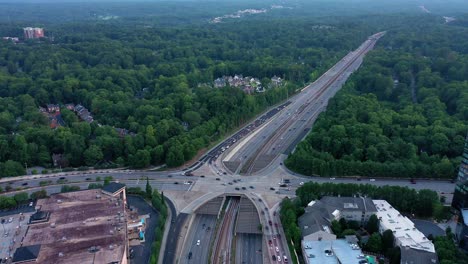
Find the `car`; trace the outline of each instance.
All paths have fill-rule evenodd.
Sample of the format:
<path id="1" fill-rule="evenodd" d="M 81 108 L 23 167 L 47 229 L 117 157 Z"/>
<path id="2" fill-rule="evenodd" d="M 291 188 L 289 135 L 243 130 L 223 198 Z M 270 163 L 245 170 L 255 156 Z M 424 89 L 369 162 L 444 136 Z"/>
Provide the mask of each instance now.
<path id="1" fill-rule="evenodd" d="M 331 177 L 330 180 L 335 180 L 337 178 Z"/>
<path id="2" fill-rule="evenodd" d="M 202 175 L 199 177 L 204 178 L 205 178 L 205 175 Z"/>
<path id="3" fill-rule="evenodd" d="M 242 187 L 242 190 L 246 190 L 246 187 Z"/>
<path id="4" fill-rule="evenodd" d="M 91 181 L 93 179 L 89 178 L 86 178 L 86 181 Z"/>
<path id="5" fill-rule="evenodd" d="M 288 261 L 287 255 L 286 257 L 284 254 L 283 259 L 286 264 Z"/>
<path id="6" fill-rule="evenodd" d="M 179 182 L 174 182 L 174 184 L 179 184 Z"/>
<path id="7" fill-rule="evenodd" d="M 276 260 L 276 256 L 274 255 L 272 255 L 272 260 L 275 261 Z"/>
<path id="8" fill-rule="evenodd" d="M 377 180 L 373 179 L 370 179 L 371 182 L 375 182 Z"/>
<path id="9" fill-rule="evenodd" d="M 63 180 L 65 179 L 65 177 L 61 177 L 58 179 Z"/>
<path id="10" fill-rule="evenodd" d="M 278 223 L 274 223 L 275 227 L 278 227 Z"/>
<path id="11" fill-rule="evenodd" d="M 272 225 L 273 224 L 271 220 L 268 221 L 268 222 L 271 227 Z"/>
<path id="12" fill-rule="evenodd" d="M 23 185 L 21 186 L 27 186 L 29 184 L 26 182 L 21 184 Z"/>
<path id="13" fill-rule="evenodd" d="M 239 187 L 235 187 L 235 190 L 240 190 L 240 188 Z"/>
<path id="14" fill-rule="evenodd" d="M 416 184 L 416 180 L 414 179 L 410 179 L 411 184 Z"/>
<path id="15" fill-rule="evenodd" d="M 29 205 L 31 208 L 33 206 L 33 202 L 30 202 Z"/>
<path id="16" fill-rule="evenodd" d="M 302 185 L 300 186 L 304 185 L 304 182 L 300 182 L 299 185 Z"/>
<path id="17" fill-rule="evenodd" d="M 234 184 L 232 182 L 228 182 L 229 186 L 230 185 Z"/>
<path id="18" fill-rule="evenodd" d="M 174 176 L 170 175 L 167 175 L 167 177 L 172 178 Z"/>
<path id="19" fill-rule="evenodd" d="M 275 212 L 274 210 L 273 215 L 276 216 L 276 211 Z"/>
<path id="20" fill-rule="evenodd" d="M 268 240 L 269 247 L 270 246 L 272 246 L 272 240 Z"/>
<path id="21" fill-rule="evenodd" d="M 217 181 L 220 181 L 220 178 L 216 178 Z"/>
<path id="22" fill-rule="evenodd" d="M 225 175 L 227 175 L 227 173 L 225 172 L 222 173 Z"/>
<path id="23" fill-rule="evenodd" d="M 276 188 L 270 187 L 270 190 L 274 191 L 275 189 Z"/>
<path id="24" fill-rule="evenodd" d="M 189 252 L 188 257 L 188 259 L 191 259 L 192 257 L 192 252 Z"/>
<path id="25" fill-rule="evenodd" d="M 197 240 L 197 241 L 196 245 L 199 246 L 200 246 L 200 240 Z"/>
<path id="26" fill-rule="evenodd" d="M 280 262 L 281 262 L 281 256 L 277 256 L 277 261 Z"/>
<path id="27" fill-rule="evenodd" d="M 8 220 L 8 223 L 10 223 L 14 220 L 13 219 L 11 216 Z"/>
<path id="28" fill-rule="evenodd" d="M 254 189 L 254 186 L 249 186 L 249 188 Z"/>

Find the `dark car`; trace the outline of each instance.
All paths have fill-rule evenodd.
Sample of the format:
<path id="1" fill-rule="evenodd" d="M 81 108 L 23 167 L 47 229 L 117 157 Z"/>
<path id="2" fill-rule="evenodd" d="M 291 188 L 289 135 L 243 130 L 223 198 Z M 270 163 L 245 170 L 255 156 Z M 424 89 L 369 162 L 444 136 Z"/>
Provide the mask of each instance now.
<path id="1" fill-rule="evenodd" d="M 179 184 L 179 182 L 174 182 L 174 184 Z"/>
<path id="2" fill-rule="evenodd" d="M 86 178 L 86 181 L 91 181 L 93 179 L 89 178 Z"/>
<path id="3" fill-rule="evenodd" d="M 58 179 L 63 180 L 65 179 L 65 177 L 61 177 Z"/>
<path id="4" fill-rule="evenodd" d="M 254 186 L 248 186 L 252 189 L 254 189 Z"/>
<path id="5" fill-rule="evenodd" d="M 21 184 L 24 186 L 28 185 L 28 183 L 26 182 Z"/>
<path id="6" fill-rule="evenodd" d="M 217 181 L 220 181 L 220 178 L 216 178 Z"/>
<path id="7" fill-rule="evenodd" d="M 168 175 L 167 177 L 172 178 L 173 176 L 172 175 Z"/>
<path id="8" fill-rule="evenodd" d="M 270 187 L 270 190 L 274 191 L 275 189 L 276 188 Z"/>
<path id="9" fill-rule="evenodd" d="M 188 257 L 188 259 L 191 259 L 192 257 L 192 252 L 189 252 Z"/>
<path id="10" fill-rule="evenodd" d="M 268 222 L 271 227 L 272 225 L 272 221 L 270 219 Z"/>
<path id="11" fill-rule="evenodd" d="M 204 178 L 205 178 L 205 175 L 202 175 L 199 177 Z"/>
<path id="12" fill-rule="evenodd" d="M 274 255 L 272 255 L 272 260 L 275 261 L 276 261 L 276 256 Z"/>
<path id="13" fill-rule="evenodd" d="M 240 190 L 239 187 L 235 187 L 235 190 Z"/>
<path id="14" fill-rule="evenodd" d="M 246 187 L 242 187 L 242 190 L 246 190 Z"/>

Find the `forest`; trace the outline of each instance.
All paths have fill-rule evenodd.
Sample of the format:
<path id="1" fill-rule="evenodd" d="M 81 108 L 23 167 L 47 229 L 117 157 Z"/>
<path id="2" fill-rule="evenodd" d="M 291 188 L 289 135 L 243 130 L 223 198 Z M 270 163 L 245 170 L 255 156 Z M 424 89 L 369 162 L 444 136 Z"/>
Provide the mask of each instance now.
<path id="1" fill-rule="evenodd" d="M 378 44 L 375 50 L 369 54 L 361 68 L 351 78 L 337 95 L 329 102 L 327 110 L 320 115 L 311 132 L 304 141 L 300 143 L 294 153 L 288 157 L 286 164 L 289 168 L 306 175 L 426 178 L 454 178 L 459 165 L 468 128 L 468 46 L 467 29 L 456 25 L 433 23 L 429 23 L 423 26 L 413 25 L 390 31 Z"/>
<path id="2" fill-rule="evenodd" d="M 28 40 L 23 43 L 0 42 L 0 176 L 24 175 L 26 167 L 40 166 L 49 168 L 53 165 L 52 154 L 62 154 L 56 168 L 92 166 L 128 166 L 136 168 L 165 164 L 170 167 L 176 167 L 193 158 L 197 153 L 270 106 L 280 102 L 297 89 L 316 78 L 348 51 L 356 47 L 373 31 L 362 23 L 337 22 L 331 27 L 318 27 L 314 21 L 300 20 L 285 20 L 227 23 L 203 25 L 176 25 L 169 27 L 150 27 L 128 20 L 92 22 L 83 21 L 49 25 L 45 34 L 55 39 Z M 266 85 L 275 74 L 286 80 L 286 85 L 250 95 L 236 88 L 230 87 L 215 89 L 208 85 L 217 77 L 235 74 L 257 77 Z M 60 104 L 64 124 L 54 129 L 50 128 L 49 121 L 38 109 L 49 104 Z M 83 122 L 77 115 L 63 107 L 67 103 L 82 104 L 94 117 L 94 123 Z M 11 23 L 0 26 L 0 34 L 21 35 L 24 24 Z M 115 128 L 127 129 L 129 133 L 121 136 Z"/>

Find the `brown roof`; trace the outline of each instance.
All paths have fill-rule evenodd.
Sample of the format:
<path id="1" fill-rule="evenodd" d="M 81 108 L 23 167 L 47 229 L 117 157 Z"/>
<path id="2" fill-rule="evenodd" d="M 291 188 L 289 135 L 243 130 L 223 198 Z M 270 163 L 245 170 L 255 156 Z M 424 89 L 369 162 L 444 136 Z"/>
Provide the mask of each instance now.
<path id="1" fill-rule="evenodd" d="M 49 199 L 38 200 L 38 204 L 42 211 L 50 212 L 50 219 L 47 223 L 31 225 L 23 242 L 23 246 L 41 244 L 41 248 L 37 262 L 46 264 L 59 263 L 75 264 L 90 263 L 108 263 L 122 260 L 127 245 L 126 224 L 123 216 L 124 212 L 124 204 L 116 198 L 101 194 L 101 190 L 86 190 L 82 191 L 52 195 Z M 88 250 L 92 247 L 98 247 L 98 251 L 93 253 Z M 101 196 L 97 199 L 97 195 Z"/>

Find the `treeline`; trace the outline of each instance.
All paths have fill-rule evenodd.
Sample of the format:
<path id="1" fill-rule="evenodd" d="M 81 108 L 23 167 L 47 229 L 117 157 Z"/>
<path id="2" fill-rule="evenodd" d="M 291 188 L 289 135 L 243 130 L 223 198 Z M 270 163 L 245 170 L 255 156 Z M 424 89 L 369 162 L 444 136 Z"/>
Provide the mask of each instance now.
<path id="1" fill-rule="evenodd" d="M 344 184 L 324 183 L 308 182 L 296 190 L 297 197 L 293 200 L 289 199 L 284 199 L 281 204 L 280 213 L 280 218 L 288 241 L 292 240 L 295 246 L 296 251 L 299 255 L 301 251 L 301 232 L 297 220 L 304 212 L 304 209 L 310 201 L 321 199 L 324 196 L 336 196 L 351 197 L 355 195 L 385 200 L 402 213 L 428 218 L 442 219 L 446 219 L 450 216 L 450 212 L 442 204 L 436 191 L 426 189 L 417 191 L 408 187 L 390 186 L 377 186 L 366 184 Z M 371 249 L 381 253 L 387 253 L 390 258 L 397 258 L 398 252 L 392 250 L 388 252 L 386 251 L 392 247 L 377 247 Z M 340 228 L 335 222 L 335 230 L 339 230 L 340 236 L 345 229 Z M 371 223 L 368 227 L 370 232 L 376 232 Z"/>
<path id="2" fill-rule="evenodd" d="M 145 27 L 138 24 L 114 22 L 96 24 L 87 22 L 50 26 L 47 31 L 55 36 L 55 41 L 31 42 L 16 45 L 5 41 L 0 42 L 0 176 L 24 175 L 24 168 L 36 166 L 52 167 L 52 154 L 63 154 L 57 168 L 103 165 L 142 167 L 165 164 L 171 167 L 178 166 L 191 159 L 201 150 L 268 107 L 279 102 L 307 82 L 316 78 L 346 52 L 356 47 L 370 31 L 359 24 L 338 23 L 332 27 L 314 28 L 315 23 L 308 21 L 271 21 L 253 23 L 245 22 L 205 26 Z M 286 85 L 269 90 L 261 94 L 248 95 L 236 88 L 214 89 L 208 86 L 216 77 L 236 74 L 258 77 L 266 84 L 274 74 L 286 79 Z M 65 126 L 53 130 L 49 128 L 47 119 L 37 109 L 49 103 L 65 104 L 70 103 L 81 104 L 88 108 L 96 121 L 90 124 L 83 122 L 71 111 L 61 110 Z M 113 127 L 127 129 L 133 134 L 119 135 Z M 21 26 L 8 24 L 7 28 Z"/>
<path id="3" fill-rule="evenodd" d="M 427 23 L 424 27 L 413 25 L 390 32 L 378 43 L 377 49 L 369 54 L 363 66 L 329 104 L 326 112 L 320 115 L 312 131 L 308 136 L 287 159 L 286 164 L 289 168 L 306 175 L 339 176 L 454 178 L 460 162 L 468 126 L 468 49 L 462 44 L 468 42 L 467 29 L 434 23 Z"/>

